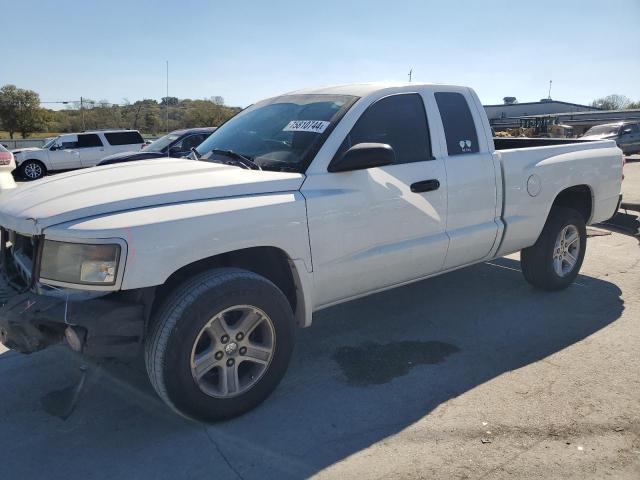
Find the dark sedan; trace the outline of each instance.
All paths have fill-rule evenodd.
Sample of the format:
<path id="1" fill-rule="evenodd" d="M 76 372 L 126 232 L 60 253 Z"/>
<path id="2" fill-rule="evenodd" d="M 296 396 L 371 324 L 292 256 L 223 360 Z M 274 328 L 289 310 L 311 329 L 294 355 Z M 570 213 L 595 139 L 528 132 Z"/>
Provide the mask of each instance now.
<path id="1" fill-rule="evenodd" d="M 179 130 L 174 131 L 154 141 L 149 145 L 138 151 L 123 152 L 106 157 L 98 163 L 99 166 L 126 162 L 158 158 L 170 157 L 179 158 L 188 155 L 193 147 L 197 147 L 216 130 L 216 127 L 208 127 L 204 128 L 198 128 Z"/>

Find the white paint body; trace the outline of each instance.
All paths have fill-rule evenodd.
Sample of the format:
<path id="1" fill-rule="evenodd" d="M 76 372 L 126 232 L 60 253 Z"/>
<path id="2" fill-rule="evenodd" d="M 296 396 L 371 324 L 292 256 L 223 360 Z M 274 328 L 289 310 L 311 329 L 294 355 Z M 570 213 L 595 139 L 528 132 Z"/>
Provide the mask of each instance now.
<path id="1" fill-rule="evenodd" d="M 138 150 L 142 147 L 143 143 L 139 143 L 120 145 L 111 145 L 105 135 L 111 131 L 87 131 L 82 133 L 98 135 L 102 143 L 102 146 L 79 148 L 47 148 L 47 149 L 31 147 L 13 150 L 17 166 L 18 168 L 24 161 L 31 160 L 37 160 L 43 163 L 48 171 L 69 170 L 90 167 L 96 165 L 107 156 L 133 150 Z M 70 142 L 76 142 L 79 134 L 64 134 L 59 136 L 57 143 L 60 144 Z M 122 130 L 114 130 L 114 132 L 122 132 Z"/>
<path id="2" fill-rule="evenodd" d="M 124 270 L 114 289 L 134 289 L 162 284 L 176 270 L 206 257 L 250 247 L 272 246 L 283 250 L 291 261 L 301 300 L 295 316 L 301 325 L 310 325 L 313 310 L 521 250 L 536 243 L 555 198 L 564 188 L 586 184 L 592 192 L 592 213 L 589 224 L 611 218 L 618 202 L 622 172 L 622 154 L 612 141 L 494 151 L 490 127 L 480 101 L 473 91 L 465 87 L 407 84 L 385 85 L 368 84 L 295 92 L 345 94 L 361 97 L 336 126 L 304 174 L 248 170 L 202 162 L 167 159 L 143 161 L 101 167 L 49 177 L 0 196 L 0 226 L 26 234 L 44 234 L 46 238 L 87 243 L 92 239 L 118 239 L 127 244 Z M 429 126 L 434 160 L 330 174 L 326 168 L 348 132 L 367 107 L 384 96 L 406 92 L 419 93 L 424 100 Z M 471 106 L 480 146 L 479 153 L 449 157 L 433 92 L 448 91 L 463 93 Z M 412 193 L 409 184 L 427 179 L 439 179 L 441 188 L 427 193 Z M 529 195 L 526 185 L 534 173 L 541 182 L 536 196 Z"/>

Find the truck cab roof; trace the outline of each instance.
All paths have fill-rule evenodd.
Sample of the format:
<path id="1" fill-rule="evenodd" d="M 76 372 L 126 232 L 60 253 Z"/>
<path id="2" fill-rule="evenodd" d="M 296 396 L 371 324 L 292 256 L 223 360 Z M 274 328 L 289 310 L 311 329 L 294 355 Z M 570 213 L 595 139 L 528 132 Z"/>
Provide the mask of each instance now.
<path id="1" fill-rule="evenodd" d="M 380 91 L 389 90 L 410 90 L 429 86 L 448 87 L 457 88 L 464 91 L 468 87 L 430 83 L 406 82 L 372 82 L 370 83 L 360 83 L 337 85 L 303 89 L 290 92 L 287 95 L 300 94 L 319 94 L 346 95 L 361 97 L 365 97 Z"/>

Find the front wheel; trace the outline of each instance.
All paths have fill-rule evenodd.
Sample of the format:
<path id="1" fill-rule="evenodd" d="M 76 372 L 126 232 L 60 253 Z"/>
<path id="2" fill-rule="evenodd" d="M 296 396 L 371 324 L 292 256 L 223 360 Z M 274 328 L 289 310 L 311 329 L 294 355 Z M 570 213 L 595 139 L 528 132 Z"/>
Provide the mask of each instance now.
<path id="1" fill-rule="evenodd" d="M 150 380 L 160 397 L 177 412 L 186 417 L 207 421 L 216 421 L 235 417 L 257 406 L 272 392 L 285 374 L 294 345 L 294 320 L 290 304 L 280 289 L 264 277 L 245 270 L 228 268 L 209 271 L 180 285 L 158 311 L 146 343 L 146 363 Z"/>
<path id="2" fill-rule="evenodd" d="M 521 250 L 521 266 L 525 279 L 531 284 L 540 289 L 551 291 L 560 290 L 569 286 L 576 278 L 582 265 L 586 249 L 586 230 L 585 221 L 579 212 L 573 209 L 565 207 L 552 207 L 551 211 L 541 234 L 536 243 L 531 247 Z"/>
<path id="3" fill-rule="evenodd" d="M 46 172 L 46 168 L 40 161 L 34 160 L 27 160 L 21 164 L 19 168 L 20 175 L 25 179 L 30 181 L 39 179 L 43 177 Z"/>

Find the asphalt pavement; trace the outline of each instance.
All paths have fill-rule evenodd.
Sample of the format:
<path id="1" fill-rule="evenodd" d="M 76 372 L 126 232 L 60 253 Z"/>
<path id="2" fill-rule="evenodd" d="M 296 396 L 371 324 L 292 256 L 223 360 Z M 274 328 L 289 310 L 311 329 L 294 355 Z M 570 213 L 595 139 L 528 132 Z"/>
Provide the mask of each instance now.
<path id="1" fill-rule="evenodd" d="M 0 462 L 2 478 L 97 479 L 304 478 L 497 478 L 640 479 L 640 239 L 632 228 L 607 225 L 591 230 L 585 264 L 575 284 L 563 292 L 537 292 L 523 280 L 517 255 L 472 267 L 319 312 L 311 328 L 299 331 L 292 365 L 282 384 L 263 405 L 241 418 L 214 425 L 197 424 L 174 416 L 154 395 L 141 362 L 89 364 L 86 385 L 74 412 L 66 419 L 64 410 L 84 361 L 62 346 L 27 356 L 0 350 Z M 628 225 L 637 225 L 636 215 L 629 211 Z"/>

